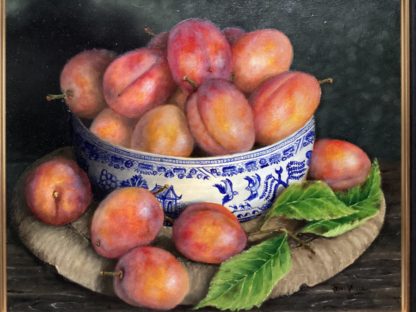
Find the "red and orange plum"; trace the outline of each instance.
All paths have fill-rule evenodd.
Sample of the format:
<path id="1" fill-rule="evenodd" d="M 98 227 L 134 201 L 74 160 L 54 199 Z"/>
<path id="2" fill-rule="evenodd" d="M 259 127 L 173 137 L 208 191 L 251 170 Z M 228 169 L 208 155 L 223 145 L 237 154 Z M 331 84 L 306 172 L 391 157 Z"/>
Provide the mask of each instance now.
<path id="1" fill-rule="evenodd" d="M 132 134 L 131 147 L 133 149 L 164 155 L 188 157 L 192 152 L 194 144 L 193 138 L 188 126 L 185 114 L 178 106 L 171 104 L 167 104 L 155 108 L 145 113 L 137 123 Z"/>
<path id="2" fill-rule="evenodd" d="M 242 28 L 238 27 L 227 27 L 222 30 L 222 31 L 230 45 L 232 46 L 240 37 L 246 33 Z"/>
<path id="3" fill-rule="evenodd" d="M 96 135 L 103 140 L 113 144 L 128 147 L 130 146 L 131 135 L 133 130 L 135 120 L 130 119 L 119 114 L 109 108 L 106 108 L 98 114 L 93 121 L 90 127 L 90 131 Z"/>
<path id="4" fill-rule="evenodd" d="M 174 79 L 178 86 L 185 90 L 192 91 L 206 80 L 216 78 L 227 79 L 231 79 L 231 48 L 225 37 L 220 30 L 211 21 L 193 18 L 185 20 L 179 23 L 172 28 L 169 33 L 167 54 L 170 68 Z"/>
<path id="5" fill-rule="evenodd" d="M 248 151 L 253 147 L 255 136 L 252 110 L 244 95 L 231 83 L 225 80 L 213 79 L 205 82 L 199 88 L 190 98 L 186 105 L 187 117 L 191 131 L 198 145 L 206 152 L 211 155 L 222 155 Z"/>
<path id="6" fill-rule="evenodd" d="M 67 62 L 62 71 L 60 77 L 60 84 L 64 99 L 71 111 L 76 115 L 82 118 L 94 118 L 106 105 L 103 94 L 102 85 L 103 75 L 108 65 L 113 61 L 116 56 L 114 52 L 102 49 L 94 49 L 81 52 L 74 56 Z M 52 95 L 47 97 L 51 99 L 57 96 Z"/>
<path id="7" fill-rule="evenodd" d="M 91 225 L 91 241 L 94 248 L 97 253 L 108 258 L 117 258 L 124 254 L 131 249 L 135 247 L 148 244 L 155 239 L 163 224 L 164 215 L 163 210 L 160 204 L 153 194 L 148 190 L 136 187 L 126 187 L 111 192 L 99 205 L 94 213 Z"/>
<path id="8" fill-rule="evenodd" d="M 366 180 L 371 168 L 371 161 L 365 152 L 357 146 L 347 141 L 334 139 L 320 139 L 315 142 L 312 154 L 309 174 L 312 179 L 321 180 L 325 181 L 329 186 L 335 190 L 345 190 L 357 185 L 361 184 Z"/>
<path id="9" fill-rule="evenodd" d="M 250 102 L 253 108 L 256 136 L 256 141 L 262 145 L 270 145 L 286 137 L 301 128 L 313 115 L 319 105 L 321 94 L 320 84 L 316 78 L 309 74 L 301 72 L 292 71 L 283 73 L 268 79 L 257 88 L 250 98 Z"/>
<path id="10" fill-rule="evenodd" d="M 239 89 L 246 93 L 250 93 L 268 78 L 289 70 L 293 59 L 293 49 L 290 41 L 286 35 L 279 31 L 274 29 L 263 29 L 249 32 L 241 36 L 232 46 L 233 66 L 233 72 L 234 82 Z"/>
<path id="11" fill-rule="evenodd" d="M 188 273 L 184 265 L 180 262 L 169 252 L 157 247 L 144 246 L 135 248 L 120 258 L 115 269 L 116 276 L 114 278 L 114 289 L 118 297 L 131 305 L 161 310 L 165 310 L 172 309 L 183 301 L 184 297 L 188 294 L 190 282 Z"/>
<path id="12" fill-rule="evenodd" d="M 173 91 L 175 87 L 166 59 L 161 51 L 155 49 L 141 48 L 136 50 L 128 52 L 114 60 L 108 67 L 104 74 L 103 85 L 103 90 L 105 99 L 110 107 L 119 114 L 129 118 L 138 118 L 152 108 L 163 103 Z"/>
<path id="13" fill-rule="evenodd" d="M 247 236 L 236 217 L 225 207 L 218 204 L 210 203 L 199 203 L 188 206 L 180 215 L 173 225 L 172 238 L 178 251 L 188 258 L 195 261 L 205 263 L 218 264 L 240 252 L 245 248 L 247 241 Z"/>
<path id="14" fill-rule="evenodd" d="M 85 212 L 92 200 L 92 193 L 90 183 L 86 173 L 72 160 L 61 157 L 56 157 L 39 165 L 28 175 L 25 185 L 25 196 L 27 205 L 36 218 L 47 224 L 54 225 L 63 225 L 75 221 Z"/>

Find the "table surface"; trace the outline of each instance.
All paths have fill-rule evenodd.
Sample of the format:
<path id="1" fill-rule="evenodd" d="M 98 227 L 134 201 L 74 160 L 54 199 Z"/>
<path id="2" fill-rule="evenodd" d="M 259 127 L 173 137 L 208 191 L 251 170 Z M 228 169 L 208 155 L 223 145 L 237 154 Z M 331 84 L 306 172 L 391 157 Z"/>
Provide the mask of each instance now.
<path id="1" fill-rule="evenodd" d="M 401 243 L 400 164 L 380 161 L 383 180 L 383 189 L 386 199 L 387 208 L 385 222 L 379 236 L 364 254 L 352 265 L 326 282 L 311 288 L 305 287 L 298 292 L 290 296 L 269 300 L 262 305 L 261 310 L 265 312 L 278 311 L 399 311 L 401 302 Z M 30 253 L 21 243 L 13 230 L 8 227 L 7 262 L 8 311 L 151 311 L 132 307 L 115 298 L 109 297 L 95 293 L 69 281 L 58 275 L 53 267 L 43 263 Z M 12 189 L 19 175 L 29 163 L 9 163 L 7 169 L 8 182 L 7 187 L 8 202 L 10 202 Z M 192 311 L 189 307 L 180 306 L 173 311 Z M 214 309 L 206 309 L 202 311 L 218 311 Z"/>

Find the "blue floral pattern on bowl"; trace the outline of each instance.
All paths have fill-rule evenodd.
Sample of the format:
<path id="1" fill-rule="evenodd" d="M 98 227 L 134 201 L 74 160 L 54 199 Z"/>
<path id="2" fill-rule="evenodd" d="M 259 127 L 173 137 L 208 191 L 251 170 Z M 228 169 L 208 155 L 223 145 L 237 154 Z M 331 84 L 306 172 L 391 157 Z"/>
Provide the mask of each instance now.
<path id="1" fill-rule="evenodd" d="M 100 139 L 90 132 L 86 127 L 77 117 L 72 117 L 74 146 L 78 162 L 88 173 L 96 195 L 103 197 L 116 188 L 132 186 L 146 188 L 153 192 L 165 188 L 155 195 L 161 203 L 166 214 L 172 217 L 177 217 L 187 204 L 204 201 L 218 203 L 227 207 L 242 221 L 250 220 L 268 209 L 281 191 L 286 188 L 292 183 L 305 179 L 309 166 L 315 135 L 315 123 L 313 118 L 294 134 L 272 145 L 260 148 L 247 152 L 216 157 L 188 158 L 157 155 L 112 145 Z"/>

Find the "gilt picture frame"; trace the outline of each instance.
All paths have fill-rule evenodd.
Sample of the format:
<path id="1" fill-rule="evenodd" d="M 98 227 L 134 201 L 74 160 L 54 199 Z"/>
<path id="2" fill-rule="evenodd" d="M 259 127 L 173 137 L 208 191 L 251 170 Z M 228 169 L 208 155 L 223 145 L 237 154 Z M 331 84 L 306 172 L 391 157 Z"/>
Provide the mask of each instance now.
<path id="1" fill-rule="evenodd" d="M 15 196 L 15 186 L 24 170 L 38 159 L 62 147 L 73 144 L 69 109 L 61 102 L 50 103 L 45 100 L 46 94 L 59 91 L 59 74 L 66 61 L 80 51 L 97 47 L 111 49 L 120 54 L 145 45 L 150 37 L 143 29 L 148 28 L 155 32 L 166 31 L 183 19 L 194 17 L 210 19 L 222 28 L 229 26 L 240 26 L 248 31 L 264 28 L 277 28 L 286 33 L 293 43 L 294 51 L 293 69 L 311 72 L 321 79 L 332 77 L 334 84 L 322 85 L 322 100 L 316 115 L 316 137 L 334 137 L 352 142 L 363 148 L 372 159 L 377 158 L 381 165 L 383 191 L 386 199 L 386 216 L 379 235 L 362 255 L 338 274 L 313 287 L 304 286 L 292 295 L 267 300 L 260 308 L 265 311 L 319 311 L 323 310 L 338 311 L 409 311 L 416 306 L 413 283 L 416 274 L 411 268 L 415 258 L 410 250 L 416 236 L 412 221 L 415 217 L 410 208 L 416 193 L 413 181 L 415 163 L 411 156 L 414 152 L 413 134 L 415 133 L 413 99 L 415 61 L 411 61 L 414 42 L 412 35 L 414 27 L 413 14 L 416 9 L 414 1 L 405 0 L 383 1 L 337 1 L 330 5 L 325 1 L 304 2 L 300 1 L 234 1 L 227 3 L 220 1 L 146 1 L 80 0 L 56 2 L 45 0 L 1 0 L 2 40 L 1 50 L 0 171 L 1 212 L 0 241 L 0 267 L 1 271 L 0 304 L 1 311 L 15 311 L 64 309 L 77 309 L 85 311 L 138 311 L 117 298 L 96 293 L 61 275 L 55 266 L 43 262 L 24 244 L 12 222 L 12 201 Z M 174 311 L 189 311 L 191 306 L 179 306 Z M 217 311 L 214 307 L 206 311 Z"/>

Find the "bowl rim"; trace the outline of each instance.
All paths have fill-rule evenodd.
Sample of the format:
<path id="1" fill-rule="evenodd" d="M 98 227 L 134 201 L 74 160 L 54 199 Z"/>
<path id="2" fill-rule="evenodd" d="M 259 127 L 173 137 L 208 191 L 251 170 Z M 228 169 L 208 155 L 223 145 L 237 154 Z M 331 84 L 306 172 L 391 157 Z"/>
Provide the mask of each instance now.
<path id="1" fill-rule="evenodd" d="M 195 164 L 199 165 L 228 163 L 256 158 L 260 156 L 267 155 L 286 146 L 295 141 L 300 136 L 307 133 L 310 130 L 315 131 L 315 117 L 314 115 L 300 128 L 290 135 L 281 140 L 269 145 L 243 152 L 217 156 L 195 157 L 184 157 L 163 155 L 146 152 L 112 144 L 103 140 L 90 131 L 89 129 L 79 117 L 71 113 L 72 124 L 75 129 L 74 124 L 80 128 L 83 134 L 82 136 L 85 137 L 85 135 L 97 145 L 101 148 L 112 153 L 121 154 L 128 157 L 136 158 L 140 158 L 147 161 L 162 162 L 181 164 Z"/>

